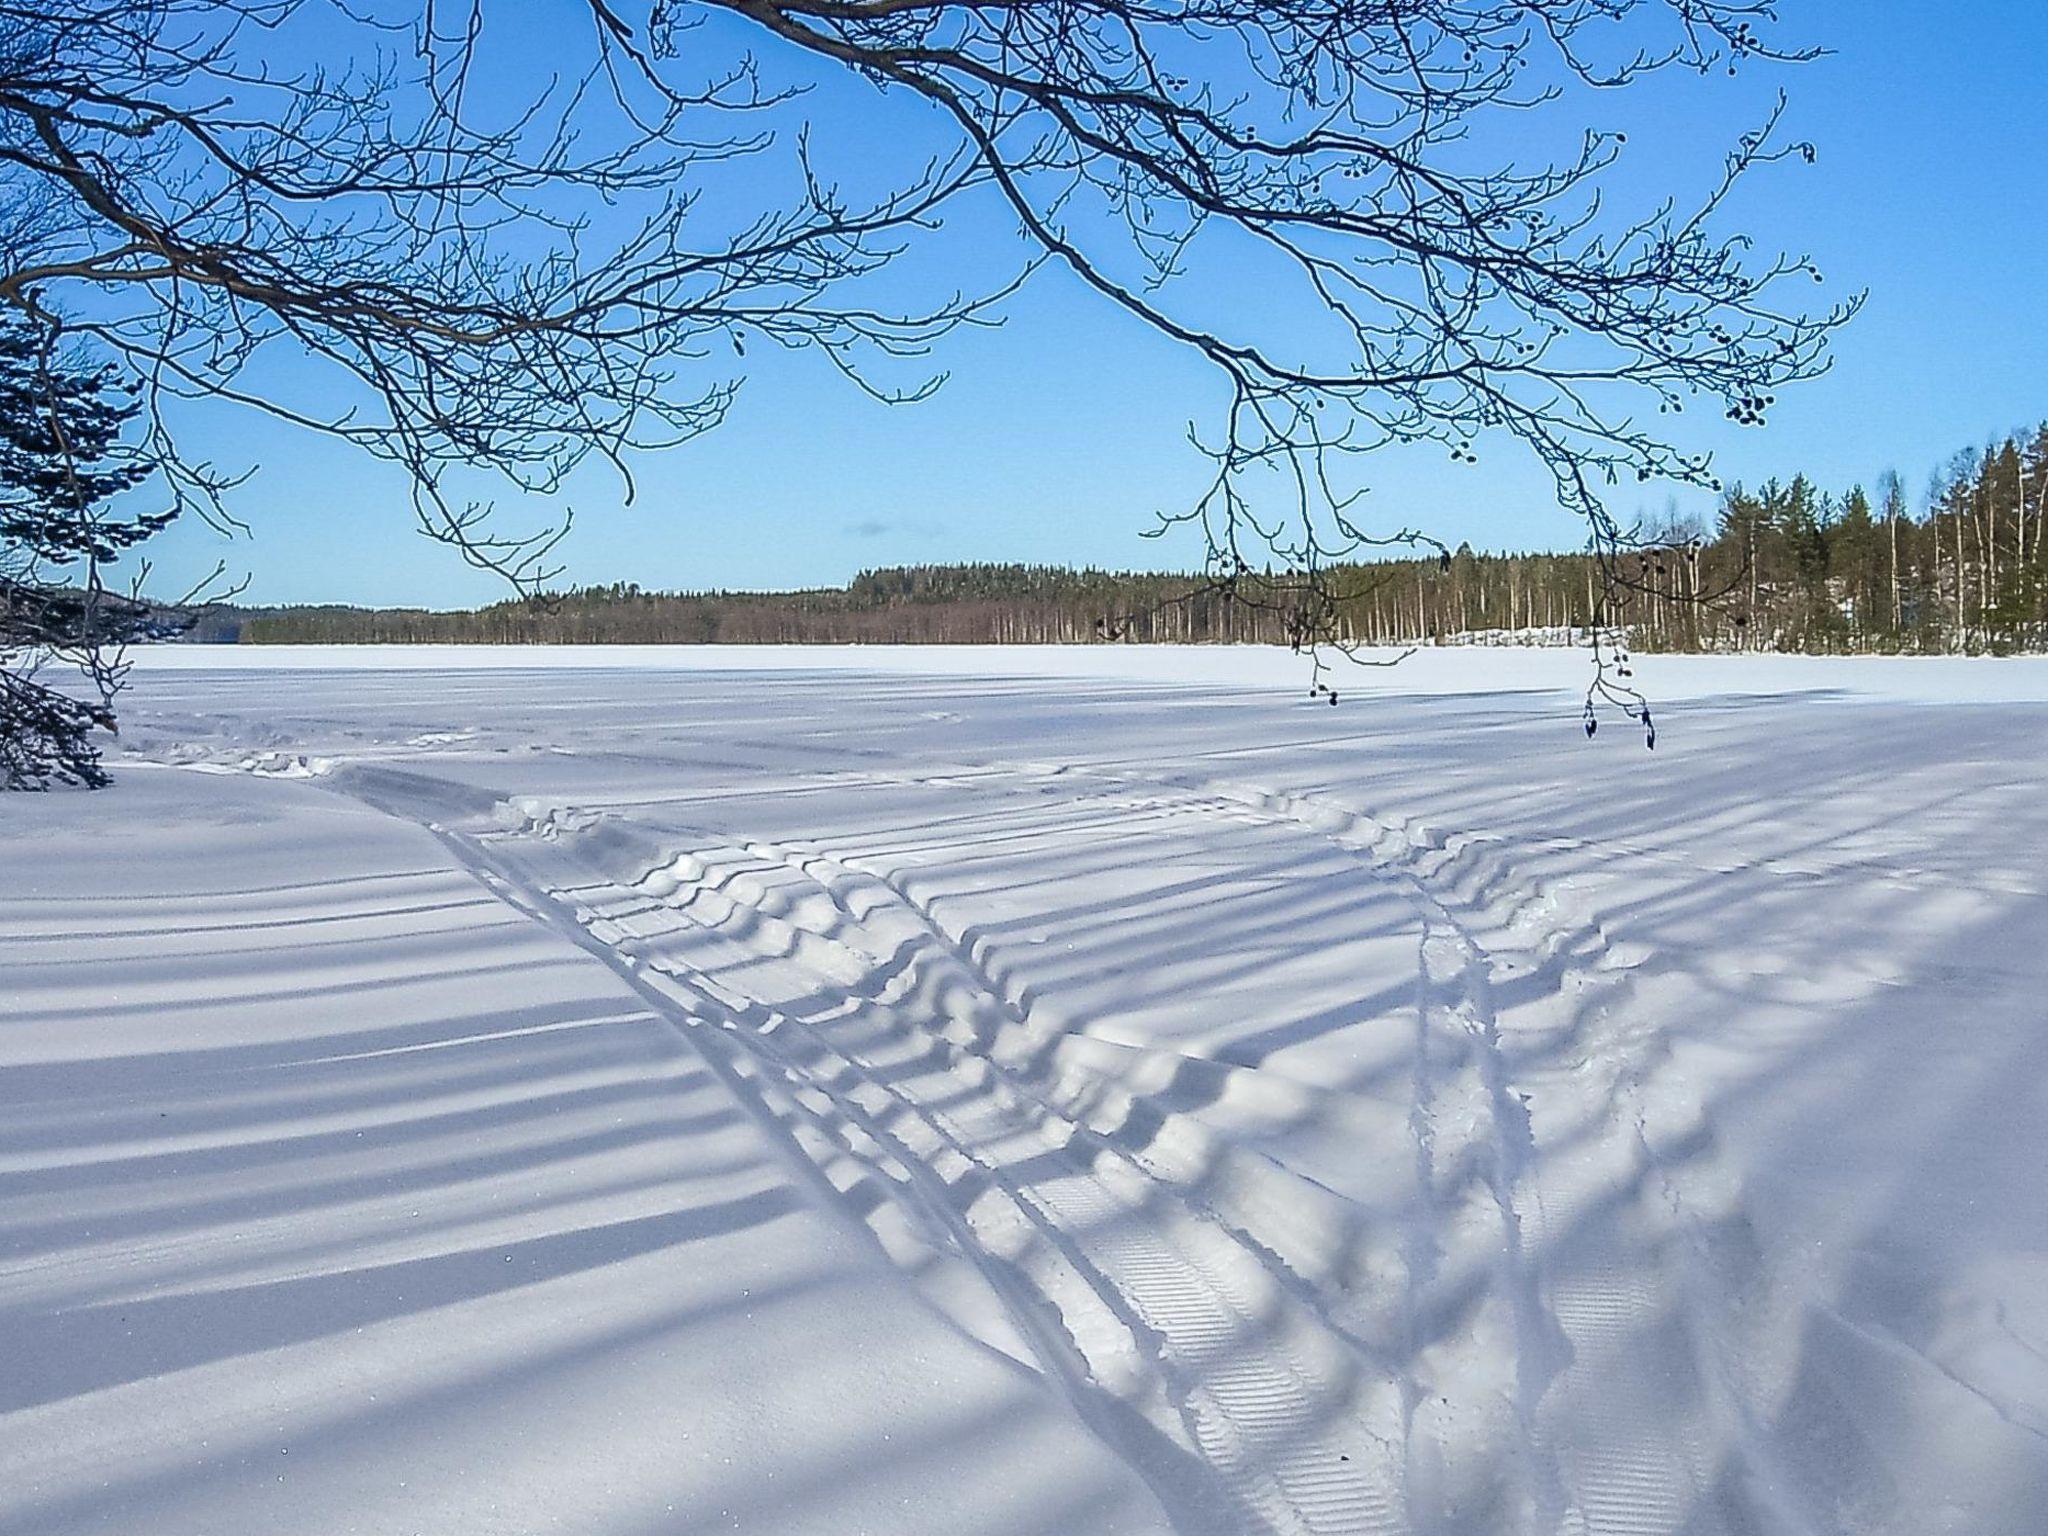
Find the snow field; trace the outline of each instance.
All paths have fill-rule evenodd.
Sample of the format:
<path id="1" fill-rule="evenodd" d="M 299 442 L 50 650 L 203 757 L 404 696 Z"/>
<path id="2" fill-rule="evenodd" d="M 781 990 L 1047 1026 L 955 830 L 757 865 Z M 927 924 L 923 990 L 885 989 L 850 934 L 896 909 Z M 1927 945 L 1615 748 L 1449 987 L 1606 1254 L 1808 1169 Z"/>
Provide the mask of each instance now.
<path id="1" fill-rule="evenodd" d="M 2027 1531 L 2048 1506 L 2047 1059 L 2039 670 L 1704 662 L 1659 698 L 1663 741 L 1584 740 L 1549 653 L 1426 655 L 1334 712 L 1270 684 L 1284 657 L 1090 648 L 1076 653 L 236 653 L 202 671 L 189 651 L 151 656 L 125 722 L 134 760 L 110 795 L 1 805 L 0 1330 L 0 1523 L 9 1529 L 1183 1531 L 1641 1533 Z"/>

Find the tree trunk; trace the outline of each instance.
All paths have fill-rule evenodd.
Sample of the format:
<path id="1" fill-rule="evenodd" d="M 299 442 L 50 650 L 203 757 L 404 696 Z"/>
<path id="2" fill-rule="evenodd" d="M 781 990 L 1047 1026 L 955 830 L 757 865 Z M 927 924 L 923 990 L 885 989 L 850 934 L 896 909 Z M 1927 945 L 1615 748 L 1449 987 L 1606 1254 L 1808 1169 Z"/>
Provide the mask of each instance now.
<path id="1" fill-rule="evenodd" d="M 1964 571 L 1963 515 L 1959 510 L 1954 519 L 1954 548 L 1956 591 L 1956 633 L 1958 650 L 1967 649 L 1966 598 Z"/>
<path id="2" fill-rule="evenodd" d="M 1892 628 L 1895 634 L 1902 628 L 1902 606 L 1898 554 L 1898 520 L 1896 498 L 1888 497 L 1892 615 Z"/>

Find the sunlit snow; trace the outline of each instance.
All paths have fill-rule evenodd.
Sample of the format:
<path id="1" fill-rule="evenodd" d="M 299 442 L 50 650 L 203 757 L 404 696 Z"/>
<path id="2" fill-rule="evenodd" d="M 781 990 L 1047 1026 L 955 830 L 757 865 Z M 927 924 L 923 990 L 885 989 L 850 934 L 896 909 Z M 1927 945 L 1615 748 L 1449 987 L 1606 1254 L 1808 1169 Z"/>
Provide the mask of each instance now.
<path id="1" fill-rule="evenodd" d="M 0 1531 L 57 1532 L 1097 1533 L 2025 1533 L 2048 1507 L 2048 662 L 1646 658 L 1661 734 L 1580 732 L 1581 653 L 1447 650 L 1344 679 L 1343 708 L 1313 703 L 1294 657 L 1232 650 L 220 650 L 186 647 L 142 658 L 107 793 L 0 799 Z"/>

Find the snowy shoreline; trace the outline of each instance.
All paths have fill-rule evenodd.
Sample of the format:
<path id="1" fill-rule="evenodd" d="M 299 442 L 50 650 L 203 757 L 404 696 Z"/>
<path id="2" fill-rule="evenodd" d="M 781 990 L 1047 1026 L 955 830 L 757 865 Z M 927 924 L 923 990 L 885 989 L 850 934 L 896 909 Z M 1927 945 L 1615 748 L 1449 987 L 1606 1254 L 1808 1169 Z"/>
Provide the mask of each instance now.
<path id="1" fill-rule="evenodd" d="M 559 646 L 369 645 L 247 646 L 156 645 L 131 651 L 138 671 L 511 670 L 641 669 L 704 672 L 840 671 L 938 677 L 1067 678 L 1263 689 L 1305 689 L 1310 664 L 1284 648 L 1255 646 L 689 646 L 581 645 Z M 1644 655 L 1634 662 L 1638 683 L 1653 699 L 1822 692 L 1905 702 L 2048 702 L 2048 657 L 1845 657 L 1760 654 L 1723 656 Z M 1330 674 L 1343 691 L 1375 694 L 1472 693 L 1501 689 L 1583 691 L 1592 669 L 1584 651 L 1527 647 L 1444 647 L 1360 654 L 1383 665 L 1357 665 L 1333 658 Z"/>

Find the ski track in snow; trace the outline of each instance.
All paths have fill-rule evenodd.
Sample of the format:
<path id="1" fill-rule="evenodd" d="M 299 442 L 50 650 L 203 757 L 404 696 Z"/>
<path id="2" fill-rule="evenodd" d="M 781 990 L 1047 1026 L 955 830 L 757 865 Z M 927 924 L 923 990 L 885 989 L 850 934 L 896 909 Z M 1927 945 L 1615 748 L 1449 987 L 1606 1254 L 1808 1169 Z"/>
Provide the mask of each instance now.
<path id="1" fill-rule="evenodd" d="M 1520 1072 L 1491 1000 L 1495 974 L 1546 974 L 1556 996 L 1571 995 L 1581 1015 L 1617 1006 L 1630 969 L 1593 915 L 1573 915 L 1556 894 L 1522 874 L 1501 844 L 1385 820 L 1328 801 L 1235 782 L 1187 786 L 1222 798 L 1221 806 L 1301 825 L 1398 876 L 1411 892 L 1419 912 L 1419 1063 L 1444 1054 L 1476 1078 L 1486 1107 L 1484 1179 L 1498 1217 L 1498 1284 L 1512 1316 L 1516 1351 L 1515 1414 L 1524 1457 L 1520 1495 L 1528 1528 L 1628 1536 L 1682 1529 L 1708 1474 L 1697 1445 L 1683 1430 L 1693 1405 L 1680 1361 L 1698 1345 L 1682 1336 L 1684 1303 L 1647 1280 L 1639 1253 L 1624 1250 L 1611 1230 L 1577 1240 L 1569 1273 L 1545 1275 L 1531 1254 L 1549 1250 L 1542 1231 L 1549 1220 L 1571 1223 L 1584 1214 L 1550 1201 L 1531 1174 L 1540 1159 L 1528 1102 L 1542 1076 Z M 1602 1150 L 1626 1163 L 1650 1160 L 1638 1099 L 1641 1069 L 1624 1043 L 1581 1026 L 1574 1051 L 1605 1056 L 1616 1076 L 1615 1099 Z M 1652 1240 L 1677 1238 L 1684 1223 L 1673 1172 L 1660 1170 L 1670 1204 L 1634 1212 L 1644 1219 L 1667 1218 Z M 1417 1121 L 1433 1162 L 1440 1142 L 1429 1104 L 1443 1086 L 1424 1072 L 1418 1078 Z M 1446 1028 L 1463 1041 L 1436 1043 Z"/>
<path id="2" fill-rule="evenodd" d="M 1446 1464 L 1480 1455 L 1342 1317 L 1361 1235 L 1336 1196 L 1266 1161 L 1239 1156 L 1171 1108 L 1151 1109 L 1070 1037 L 1033 1028 L 1029 1009 L 905 887 L 853 849 L 670 843 L 626 814 L 515 798 L 487 829 L 444 822 L 418 776 L 358 765 L 329 781 L 430 827 L 494 889 L 539 919 L 566 919 L 604 962 L 654 988 L 681 1027 L 717 1026 L 730 1071 L 806 1152 L 852 1210 L 886 1196 L 900 1225 L 970 1260 L 1083 1414 L 1114 1445 L 1160 1447 L 1133 1460 L 1188 1527 L 1308 1533 L 1471 1530 L 1441 1505 Z M 1081 790 L 1079 806 L 1306 830 L 1398 884 L 1417 911 L 1417 1157 L 1427 1179 L 1439 1161 L 1476 1162 L 1478 1184 L 1427 1193 L 1450 1204 L 1483 1197 L 1494 1287 L 1515 1355 L 1509 1413 L 1518 1450 L 1484 1507 L 1528 1530 L 1640 1536 L 1683 1529 L 1709 1474 L 1685 1420 L 1702 1411 L 1686 1312 L 1704 1301 L 1652 1283 L 1612 1230 L 1577 1243 L 1569 1272 L 1544 1274 L 1542 1227 L 1589 1213 L 1544 1207 L 1529 1100 L 1542 1079 L 1521 1074 L 1490 999 L 1495 973 L 1536 975 L 1584 1021 L 1609 1011 L 1629 979 L 1599 923 L 1522 876 L 1501 844 L 1383 820 L 1332 801 L 1246 784 L 1057 763 L 932 766 L 914 779 L 1028 796 L 1050 782 Z M 1602 1152 L 1656 1173 L 1661 1197 L 1631 1211 L 1664 1244 L 1688 1235 L 1675 1173 L 1654 1167 L 1628 1055 L 1613 1038 L 1579 1039 L 1579 1053 L 1607 1052 L 1617 1077 Z M 1433 1105 L 1455 1087 L 1484 1112 L 1451 1149 Z M 1487 1339 L 1454 1341 L 1444 1379 L 1485 1375 Z M 1437 1234 L 1424 1230 L 1402 1261 L 1432 1271 Z M 297 776 L 301 761 L 257 759 L 249 767 Z"/>
<path id="3" fill-rule="evenodd" d="M 1229 1513 L 1215 1528 L 1297 1533 L 1406 1530 L 1390 1465 L 1396 1400 L 1358 1372 L 1357 1347 L 1332 1327 L 1315 1295 L 1273 1253 L 1185 1189 L 1157 1159 L 1118 1145 L 1128 1105 L 1040 1059 L 1024 1018 L 972 962 L 884 883 L 829 860 L 760 846 L 729 850 L 710 868 L 700 854 L 658 855 L 616 876 L 574 850 L 601 828 L 555 812 L 537 828 L 505 835 L 446 833 L 464 858 L 577 922 L 604 956 L 671 997 L 680 1021 L 722 1024 L 759 1076 L 771 1077 L 822 1140 L 860 1159 L 987 1275 L 1029 1335 L 1050 1342 L 1048 1366 L 1073 1387 L 1083 1415 L 1129 1443 L 1117 1426 L 1133 1416 L 1186 1456 L 1143 1468 L 1168 1507 L 1200 1511 L 1198 1469 Z M 778 873 L 819 898 L 806 924 L 803 900 L 773 901 Z M 866 922 L 849 909 L 863 894 L 887 893 Z M 859 948 L 858 938 L 897 946 L 893 958 Z"/>

